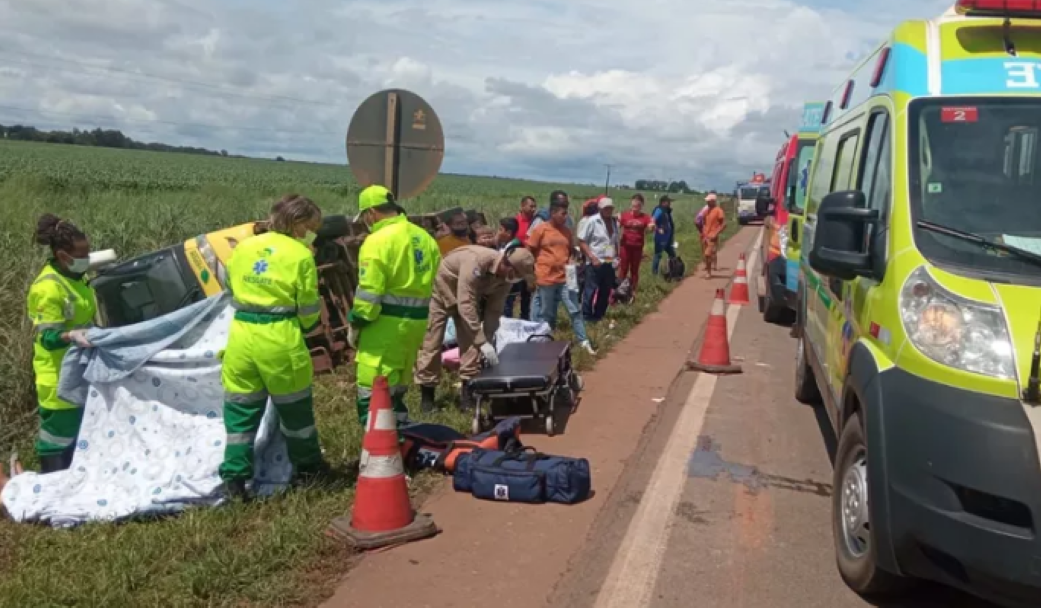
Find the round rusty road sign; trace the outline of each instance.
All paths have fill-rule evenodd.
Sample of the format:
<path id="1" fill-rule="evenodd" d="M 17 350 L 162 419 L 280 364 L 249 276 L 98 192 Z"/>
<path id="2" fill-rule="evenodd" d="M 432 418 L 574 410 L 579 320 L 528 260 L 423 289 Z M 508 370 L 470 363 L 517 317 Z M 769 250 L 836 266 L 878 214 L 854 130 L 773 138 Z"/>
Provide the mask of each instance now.
<path id="1" fill-rule="evenodd" d="M 444 157 L 444 137 L 441 124 L 432 107 L 419 95 L 403 89 L 388 89 L 372 95 L 361 104 L 352 117 L 346 139 L 346 150 L 349 166 L 362 188 L 378 183 L 389 188 L 400 199 L 412 198 L 423 192 L 437 175 Z"/>

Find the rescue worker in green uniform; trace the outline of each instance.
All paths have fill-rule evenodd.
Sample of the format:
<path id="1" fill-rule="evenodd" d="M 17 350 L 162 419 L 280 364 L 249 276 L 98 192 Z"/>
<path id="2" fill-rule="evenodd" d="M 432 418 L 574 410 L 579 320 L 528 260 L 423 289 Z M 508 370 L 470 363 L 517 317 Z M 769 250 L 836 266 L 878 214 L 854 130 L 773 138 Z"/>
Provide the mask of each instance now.
<path id="1" fill-rule="evenodd" d="M 399 426 L 408 422 L 408 412 L 404 399 L 417 355 L 425 334 L 433 285 L 441 260 L 438 244 L 424 229 L 410 222 L 390 191 L 382 186 L 374 185 L 366 188 L 359 195 L 359 213 L 354 221 L 365 221 L 370 231 L 359 251 L 359 281 L 348 320 L 350 324 L 349 342 L 356 351 L 357 413 L 362 426 L 366 428 L 374 379 L 380 376 L 387 377 L 393 406 Z"/>
<path id="2" fill-rule="evenodd" d="M 96 311 L 96 297 L 85 277 L 89 264 L 90 245 L 85 233 L 70 222 L 47 213 L 39 219 L 35 237 L 37 243 L 50 249 L 51 257 L 30 287 L 27 299 L 27 311 L 34 328 L 34 351 L 33 362 L 40 420 L 39 434 L 35 445 L 43 474 L 68 469 L 71 463 L 83 413 L 82 408 L 60 399 L 57 394 L 59 374 L 64 356 L 72 344 L 86 348 L 91 346 L 85 336 L 86 330 L 92 326 Z"/>
<path id="3" fill-rule="evenodd" d="M 224 420 L 227 433 L 224 460 L 219 470 L 227 492 L 232 498 L 245 498 L 246 484 L 254 476 L 254 444 L 269 396 L 277 411 L 297 480 L 309 478 L 328 470 L 320 449 L 313 409 L 312 395 L 313 365 L 304 337 L 319 324 L 321 308 L 315 259 L 310 248 L 322 223 L 322 212 L 314 202 L 300 195 L 287 195 L 272 207 L 269 231 L 245 240 L 237 245 L 227 265 L 227 282 L 235 312 L 222 358 L 222 383 L 224 387 Z"/>

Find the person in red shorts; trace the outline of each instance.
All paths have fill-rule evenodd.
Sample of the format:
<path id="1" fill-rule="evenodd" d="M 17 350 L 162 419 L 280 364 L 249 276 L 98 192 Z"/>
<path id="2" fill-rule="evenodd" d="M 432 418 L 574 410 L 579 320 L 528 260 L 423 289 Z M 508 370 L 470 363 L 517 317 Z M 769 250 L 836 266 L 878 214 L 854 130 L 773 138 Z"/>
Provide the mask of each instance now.
<path id="1" fill-rule="evenodd" d="M 641 193 L 637 193 L 632 197 L 630 210 L 625 212 L 621 215 L 620 222 L 622 230 L 621 241 L 620 262 L 618 270 L 618 281 L 623 281 L 629 275 L 632 293 L 635 294 L 639 279 L 639 270 L 642 259 L 645 240 L 645 235 L 653 229 L 654 224 L 650 215 L 643 212 L 644 198 Z"/>

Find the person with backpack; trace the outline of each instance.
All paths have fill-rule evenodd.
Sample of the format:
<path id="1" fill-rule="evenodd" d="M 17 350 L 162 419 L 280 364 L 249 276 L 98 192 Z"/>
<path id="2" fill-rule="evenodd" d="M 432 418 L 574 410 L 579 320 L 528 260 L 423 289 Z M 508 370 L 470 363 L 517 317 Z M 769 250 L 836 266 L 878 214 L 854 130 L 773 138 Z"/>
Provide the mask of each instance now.
<path id="1" fill-rule="evenodd" d="M 659 204 L 652 214 L 652 219 L 655 228 L 654 237 L 654 255 L 652 259 L 652 273 L 657 275 L 659 271 L 659 265 L 663 252 L 671 260 L 677 257 L 674 247 L 674 227 L 671 204 L 672 200 L 668 195 L 660 197 Z"/>

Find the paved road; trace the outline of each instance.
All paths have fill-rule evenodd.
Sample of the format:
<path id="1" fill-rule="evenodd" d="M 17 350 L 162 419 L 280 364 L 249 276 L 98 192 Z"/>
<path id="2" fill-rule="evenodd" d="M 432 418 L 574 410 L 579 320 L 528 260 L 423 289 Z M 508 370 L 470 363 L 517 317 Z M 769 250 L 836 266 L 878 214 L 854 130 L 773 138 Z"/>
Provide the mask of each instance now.
<path id="1" fill-rule="evenodd" d="M 834 563 L 830 513 L 832 467 L 830 457 L 836 442 L 823 411 L 801 405 L 792 398 L 794 383 L 794 343 L 789 328 L 765 324 L 753 306 L 730 311 L 732 356 L 742 359 L 744 374 L 714 379 L 708 393 L 699 374 L 691 374 L 675 387 L 660 423 L 616 491 L 615 514 L 605 515 L 574 569 L 558 583 L 553 599 L 554 606 L 687 608 L 693 604 L 718 608 L 838 608 L 871 606 L 900 607 L 991 607 L 988 603 L 937 586 L 925 585 L 902 601 L 875 605 L 851 593 L 840 580 Z M 699 421 L 688 424 L 697 409 L 703 410 Z M 676 477 L 661 478 L 660 472 L 670 469 Z"/>

